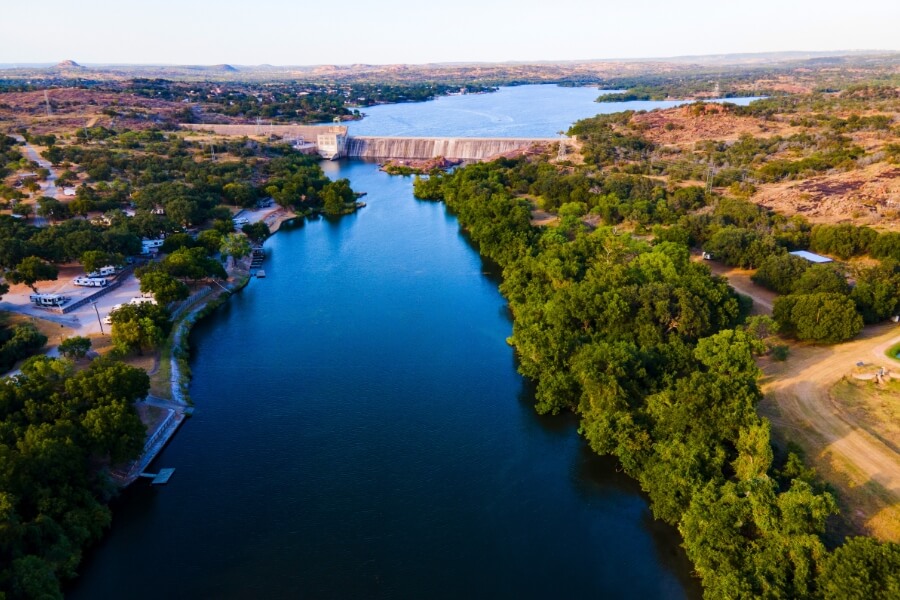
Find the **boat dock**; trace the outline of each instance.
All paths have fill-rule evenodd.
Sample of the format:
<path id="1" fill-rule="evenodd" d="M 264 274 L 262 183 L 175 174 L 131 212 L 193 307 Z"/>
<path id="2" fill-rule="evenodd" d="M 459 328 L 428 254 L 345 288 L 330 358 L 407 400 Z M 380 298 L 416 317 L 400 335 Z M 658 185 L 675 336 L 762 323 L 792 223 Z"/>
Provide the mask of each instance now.
<path id="1" fill-rule="evenodd" d="M 139 477 L 152 479 L 151 484 L 154 485 L 163 485 L 167 483 L 176 470 L 173 468 L 165 468 L 160 470 L 157 474 L 142 472 Z"/>

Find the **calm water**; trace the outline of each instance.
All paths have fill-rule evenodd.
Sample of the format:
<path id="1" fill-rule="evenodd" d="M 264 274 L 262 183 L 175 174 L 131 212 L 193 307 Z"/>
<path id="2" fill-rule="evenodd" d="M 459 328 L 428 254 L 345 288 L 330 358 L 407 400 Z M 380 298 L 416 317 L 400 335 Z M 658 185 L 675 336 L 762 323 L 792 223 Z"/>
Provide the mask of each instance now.
<path id="1" fill-rule="evenodd" d="M 574 121 L 600 114 L 606 114 L 629 110 L 648 110 L 682 105 L 685 101 L 641 101 L 621 103 L 596 103 L 595 99 L 604 92 L 594 87 L 564 88 L 554 85 L 524 85 L 501 88 L 495 93 L 439 97 L 430 102 L 380 105 L 361 109 L 366 116 L 362 121 L 348 123 L 350 135 L 443 137 L 556 137 L 560 131 L 566 131 Z M 734 98 L 726 101 L 742 105 L 748 104 L 754 98 Z"/>
<path id="2" fill-rule="evenodd" d="M 73 598 L 452 598 L 485 597 L 546 598 L 680 598 L 697 594 L 675 532 L 654 522 L 635 484 L 585 448 L 570 417 L 537 418 L 528 384 L 516 373 L 513 354 L 504 341 L 512 327 L 496 281 L 441 204 L 414 201 L 409 178 L 390 178 L 368 163 L 324 163 L 331 177 L 349 177 L 355 189 L 368 192 L 368 208 L 337 221 L 319 219 L 284 231 L 268 241 L 267 279 L 255 281 L 195 330 L 192 393 L 197 410 L 154 465 L 178 469 L 168 487 L 136 485 L 116 503 L 113 529 L 83 565 L 81 578 L 68 595 Z"/>

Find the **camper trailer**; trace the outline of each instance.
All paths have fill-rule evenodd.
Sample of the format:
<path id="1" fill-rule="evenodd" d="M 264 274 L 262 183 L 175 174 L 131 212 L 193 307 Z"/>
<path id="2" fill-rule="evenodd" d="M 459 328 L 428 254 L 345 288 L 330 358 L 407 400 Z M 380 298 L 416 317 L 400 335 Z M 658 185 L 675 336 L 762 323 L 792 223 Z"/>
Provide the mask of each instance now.
<path id="1" fill-rule="evenodd" d="M 32 294 L 29 298 L 35 305 L 43 307 L 59 307 L 65 304 L 70 298 L 59 294 Z"/>
<path id="2" fill-rule="evenodd" d="M 86 287 L 104 287 L 108 285 L 108 280 L 105 278 L 94 278 L 83 276 L 77 277 L 72 281 L 76 285 Z"/>
<path id="3" fill-rule="evenodd" d="M 142 250 L 141 255 L 146 256 L 158 253 L 164 242 L 164 240 L 160 239 L 142 239 Z"/>
<path id="4" fill-rule="evenodd" d="M 98 269 L 100 270 L 88 273 L 88 277 L 93 279 L 111 276 L 115 275 L 116 271 L 116 267 L 109 265 Z"/>

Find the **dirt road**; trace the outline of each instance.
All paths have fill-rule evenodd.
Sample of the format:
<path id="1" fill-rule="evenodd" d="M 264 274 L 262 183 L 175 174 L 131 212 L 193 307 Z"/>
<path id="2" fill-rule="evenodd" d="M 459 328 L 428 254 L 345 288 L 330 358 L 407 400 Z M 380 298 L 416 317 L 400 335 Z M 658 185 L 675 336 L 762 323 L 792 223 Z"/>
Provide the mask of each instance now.
<path id="1" fill-rule="evenodd" d="M 809 459 L 823 477 L 838 489 L 845 515 L 855 526 L 880 538 L 900 541 L 900 454 L 853 417 L 830 393 L 831 388 L 860 362 L 884 365 L 900 375 L 900 364 L 891 362 L 884 353 L 889 346 L 900 341 L 900 329 L 895 323 L 868 327 L 858 338 L 848 343 L 830 347 L 800 346 L 792 348 L 792 355 L 786 363 L 774 363 L 764 369 L 767 376 L 763 386 L 767 398 L 760 407 L 761 413 L 770 419 L 778 432 L 786 439 L 801 444 Z"/>
<path id="2" fill-rule="evenodd" d="M 25 153 L 28 159 L 33 161 L 43 168 L 46 168 L 49 172 L 47 179 L 41 185 L 41 196 L 48 197 L 56 199 L 59 192 L 56 185 L 57 175 L 53 168 L 52 163 L 40 156 L 37 150 L 20 135 L 12 136 L 18 141 L 24 144 Z M 45 227 L 49 224 L 46 219 L 35 214 L 33 223 L 39 227 Z M 38 208 L 36 204 L 35 210 Z"/>
<path id="3" fill-rule="evenodd" d="M 829 393 L 833 386 L 851 371 L 858 362 L 887 366 L 900 378 L 900 363 L 892 363 L 883 353 L 900 339 L 900 327 L 891 323 L 866 328 L 854 341 L 831 347 L 792 344 L 790 357 L 786 362 L 766 364 L 763 388 L 767 398 L 760 406 L 760 413 L 771 420 L 776 437 L 799 444 L 816 470 L 837 490 L 843 513 L 855 529 L 867 532 L 879 538 L 900 541 L 900 453 L 859 420 Z M 752 282 L 751 271 L 730 268 L 716 261 L 706 261 L 714 274 L 725 276 L 734 290 L 753 298 L 753 314 L 771 314 L 776 294 Z"/>
<path id="4" fill-rule="evenodd" d="M 777 294 L 753 282 L 750 276 L 756 271 L 734 268 L 717 261 L 701 261 L 708 265 L 713 274 L 726 277 L 732 288 L 739 293 L 750 297 L 753 301 L 753 307 L 750 314 L 772 314 L 773 304 Z M 699 257 L 693 259 L 699 261 Z"/>

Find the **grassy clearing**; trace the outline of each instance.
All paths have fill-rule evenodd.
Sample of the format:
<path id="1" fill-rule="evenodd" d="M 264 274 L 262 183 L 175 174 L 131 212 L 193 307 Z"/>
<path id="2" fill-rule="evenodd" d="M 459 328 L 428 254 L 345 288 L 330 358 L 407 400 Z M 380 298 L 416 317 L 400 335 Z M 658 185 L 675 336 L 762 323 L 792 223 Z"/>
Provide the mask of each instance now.
<path id="1" fill-rule="evenodd" d="M 896 380 L 881 384 L 871 381 L 862 381 L 850 378 L 845 378 L 833 386 L 829 393 L 839 407 L 851 415 L 855 422 L 890 447 L 900 452 L 900 381 Z"/>

